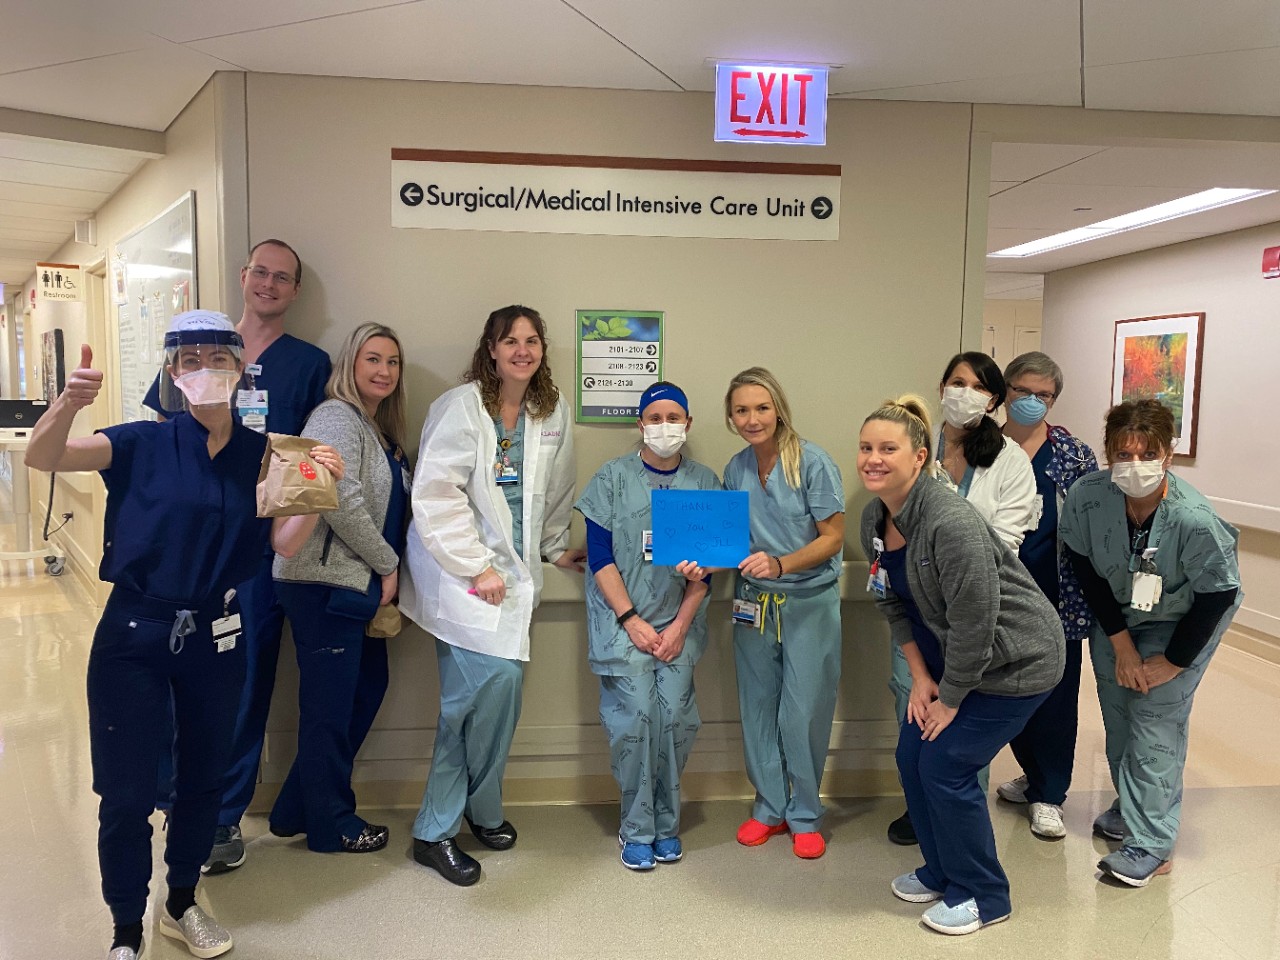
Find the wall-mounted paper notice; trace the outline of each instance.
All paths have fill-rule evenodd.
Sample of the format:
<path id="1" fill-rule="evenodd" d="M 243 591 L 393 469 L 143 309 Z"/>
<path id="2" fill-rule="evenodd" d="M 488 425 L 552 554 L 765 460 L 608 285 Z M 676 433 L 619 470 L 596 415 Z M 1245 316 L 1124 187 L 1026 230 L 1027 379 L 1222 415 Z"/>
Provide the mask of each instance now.
<path id="1" fill-rule="evenodd" d="M 652 495 L 653 563 L 660 566 L 673 566 L 685 560 L 692 560 L 705 567 L 735 567 L 749 555 L 749 499 L 746 491 L 713 491 L 653 490 Z"/>

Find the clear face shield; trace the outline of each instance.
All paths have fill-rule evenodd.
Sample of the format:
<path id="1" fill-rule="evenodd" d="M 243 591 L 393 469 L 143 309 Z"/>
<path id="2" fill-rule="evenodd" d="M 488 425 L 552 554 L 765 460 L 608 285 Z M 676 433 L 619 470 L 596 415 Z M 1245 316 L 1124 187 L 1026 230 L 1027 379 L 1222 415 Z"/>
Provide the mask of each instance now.
<path id="1" fill-rule="evenodd" d="M 160 380 L 160 401 L 163 408 L 170 411 L 187 410 L 200 406 L 230 406 L 241 377 L 242 340 L 235 331 L 192 330 L 167 334 L 165 344 L 165 364 Z"/>

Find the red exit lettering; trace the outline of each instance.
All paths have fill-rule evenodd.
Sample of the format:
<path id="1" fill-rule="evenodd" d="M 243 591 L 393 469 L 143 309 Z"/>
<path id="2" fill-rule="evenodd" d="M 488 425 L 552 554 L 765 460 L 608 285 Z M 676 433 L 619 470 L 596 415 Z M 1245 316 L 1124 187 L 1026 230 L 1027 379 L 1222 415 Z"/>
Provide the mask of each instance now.
<path id="1" fill-rule="evenodd" d="M 717 70 L 717 106 L 716 139 L 762 142 L 790 142 L 825 143 L 825 105 L 827 90 L 827 72 L 823 67 L 807 68 L 744 65 L 732 66 L 722 64 Z"/>

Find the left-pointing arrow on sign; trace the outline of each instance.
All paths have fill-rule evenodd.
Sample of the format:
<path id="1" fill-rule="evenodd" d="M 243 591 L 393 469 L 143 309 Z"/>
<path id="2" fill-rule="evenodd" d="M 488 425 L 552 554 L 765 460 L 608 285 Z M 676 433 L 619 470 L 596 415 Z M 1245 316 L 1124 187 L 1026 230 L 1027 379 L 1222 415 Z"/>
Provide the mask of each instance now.
<path id="1" fill-rule="evenodd" d="M 424 195 L 421 186 L 413 182 L 408 182 L 403 185 L 400 191 L 400 197 L 403 203 L 409 206 L 418 206 L 422 201 Z"/>

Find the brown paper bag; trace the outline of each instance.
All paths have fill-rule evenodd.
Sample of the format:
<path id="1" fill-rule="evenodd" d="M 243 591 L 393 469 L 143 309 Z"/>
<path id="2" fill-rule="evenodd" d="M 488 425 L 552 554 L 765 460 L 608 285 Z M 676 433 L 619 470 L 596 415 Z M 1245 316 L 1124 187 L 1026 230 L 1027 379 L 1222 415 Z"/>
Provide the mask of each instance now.
<path id="1" fill-rule="evenodd" d="M 279 517 L 315 514 L 338 509 L 337 481 L 328 470 L 310 458 L 309 451 L 320 442 L 310 439 L 268 432 L 268 447 L 261 465 L 257 487 L 257 516 L 262 517 Z"/>
<path id="2" fill-rule="evenodd" d="M 391 638 L 398 635 L 402 627 L 401 615 L 396 604 L 382 604 L 378 609 L 373 618 L 366 627 L 366 635 L 375 638 Z"/>

